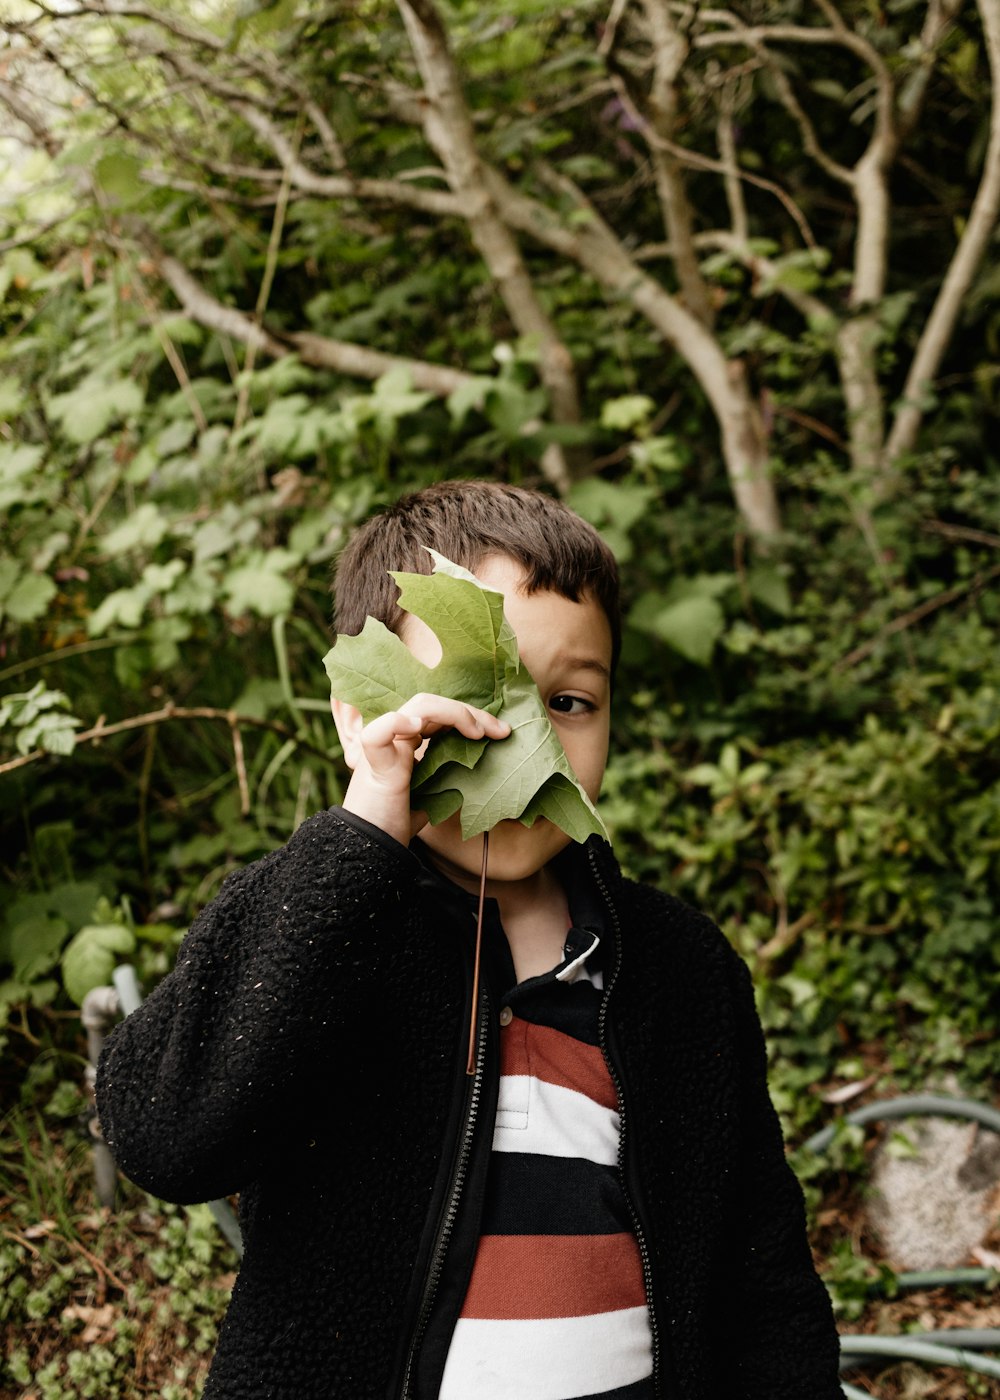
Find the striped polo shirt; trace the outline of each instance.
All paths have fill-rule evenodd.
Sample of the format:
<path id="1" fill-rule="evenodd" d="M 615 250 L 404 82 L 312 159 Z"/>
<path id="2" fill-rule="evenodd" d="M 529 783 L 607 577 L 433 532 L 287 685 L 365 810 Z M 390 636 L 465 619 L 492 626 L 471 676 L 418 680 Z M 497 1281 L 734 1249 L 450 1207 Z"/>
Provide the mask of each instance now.
<path id="1" fill-rule="evenodd" d="M 438 1400 L 650 1400 L 653 1394 L 651 1333 L 641 1260 L 618 1169 L 620 1125 L 616 1092 L 598 1042 L 598 1020 L 603 987 L 601 970 L 587 965 L 601 942 L 595 931 L 570 928 L 562 962 L 548 973 L 513 986 L 502 999 L 500 1015 L 500 1085 L 476 1251 L 446 1360 Z"/>

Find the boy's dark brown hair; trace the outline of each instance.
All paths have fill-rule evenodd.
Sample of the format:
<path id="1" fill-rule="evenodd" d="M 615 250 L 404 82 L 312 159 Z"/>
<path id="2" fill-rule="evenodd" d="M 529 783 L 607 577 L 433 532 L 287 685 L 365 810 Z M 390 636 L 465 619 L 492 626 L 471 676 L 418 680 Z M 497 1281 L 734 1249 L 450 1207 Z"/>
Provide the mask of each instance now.
<path id="1" fill-rule="evenodd" d="M 399 591 L 388 570 L 430 574 L 434 565 L 424 546 L 473 571 L 489 555 L 503 555 L 514 559 L 524 570 L 526 591 L 551 590 L 573 601 L 591 594 L 607 615 L 612 632 L 612 673 L 619 657 L 621 633 L 618 571 L 614 555 L 595 529 L 560 502 L 540 492 L 493 482 L 465 480 L 441 482 L 406 496 L 359 528 L 341 553 L 337 564 L 334 588 L 334 626 L 337 633 L 359 634 L 369 614 L 397 632 L 404 614 L 397 602 Z"/>

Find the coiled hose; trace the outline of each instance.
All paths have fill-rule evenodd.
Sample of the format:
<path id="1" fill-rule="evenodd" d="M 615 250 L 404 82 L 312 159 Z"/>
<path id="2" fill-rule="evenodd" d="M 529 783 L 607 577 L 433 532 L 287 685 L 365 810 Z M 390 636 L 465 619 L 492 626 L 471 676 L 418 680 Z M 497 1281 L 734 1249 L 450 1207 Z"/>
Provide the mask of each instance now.
<path id="1" fill-rule="evenodd" d="M 972 1349 L 1000 1350 L 1000 1329 L 947 1329 L 940 1331 L 897 1336 L 841 1335 L 841 1371 L 853 1369 L 875 1356 L 921 1361 L 929 1365 L 958 1367 L 1000 1380 L 1000 1361 L 976 1354 Z M 872 1122 L 920 1116 L 952 1117 L 977 1122 L 1000 1135 L 1000 1112 L 989 1105 L 958 1097 L 934 1094 L 904 1095 L 866 1105 L 844 1116 L 845 1122 L 862 1125 Z M 897 1287 L 905 1289 L 994 1284 L 998 1277 L 996 1270 L 961 1268 L 905 1273 L 896 1276 Z M 818 1154 L 828 1149 L 834 1140 L 837 1124 L 817 1132 L 804 1143 L 805 1149 Z M 872 1400 L 868 1393 L 843 1382 L 842 1389 L 847 1400 Z"/>

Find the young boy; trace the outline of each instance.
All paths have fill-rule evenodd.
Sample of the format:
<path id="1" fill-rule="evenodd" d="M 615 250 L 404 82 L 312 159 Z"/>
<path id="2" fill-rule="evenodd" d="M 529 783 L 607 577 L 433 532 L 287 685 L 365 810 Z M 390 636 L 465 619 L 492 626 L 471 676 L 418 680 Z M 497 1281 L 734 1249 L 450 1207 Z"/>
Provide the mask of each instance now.
<path id="1" fill-rule="evenodd" d="M 340 699 L 333 710 L 352 777 L 342 806 L 309 819 L 284 847 L 231 877 L 185 938 L 175 970 L 107 1042 L 97 1094 L 104 1134 L 127 1175 L 158 1196 L 187 1203 L 239 1192 L 245 1254 L 205 1395 L 248 1400 L 839 1400 L 836 1331 L 806 1243 L 801 1193 L 785 1161 L 779 1127 L 767 1095 L 763 1044 L 747 972 L 715 926 L 674 898 L 623 878 L 608 845 L 595 837 L 580 847 L 548 821 L 500 823 L 490 834 L 478 1007 L 471 1006 L 482 839 L 463 842 L 457 815 L 434 827 L 410 807 L 410 778 L 425 741 L 445 728 L 503 743 L 505 722 L 447 697 L 422 694 L 368 724 Z M 607 756 L 611 688 L 620 636 L 615 560 L 594 530 L 546 495 L 493 484 L 456 481 L 417 492 L 366 524 L 343 552 L 336 581 L 336 630 L 356 634 L 369 614 L 382 619 L 429 665 L 441 651 L 427 625 L 399 610 L 389 569 L 429 572 L 428 545 L 500 591 L 521 652 L 581 786 L 596 800 Z M 475 1073 L 466 1073 L 471 1020 Z"/>

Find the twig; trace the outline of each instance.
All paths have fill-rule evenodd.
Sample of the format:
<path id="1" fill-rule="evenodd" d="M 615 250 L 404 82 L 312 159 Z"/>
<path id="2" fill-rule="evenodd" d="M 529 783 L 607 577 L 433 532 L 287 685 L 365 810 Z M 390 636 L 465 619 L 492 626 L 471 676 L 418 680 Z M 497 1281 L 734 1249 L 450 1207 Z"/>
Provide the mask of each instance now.
<path id="1" fill-rule="evenodd" d="M 607 21 L 605 23 L 597 51 L 600 56 L 607 57 L 613 50 L 617 37 L 618 29 L 628 7 L 629 0 L 613 0 Z"/>
<path id="2" fill-rule="evenodd" d="M 16 1231 L 5 1227 L 2 1232 L 4 1236 L 12 1240 L 28 1250 L 37 1258 L 41 1256 L 41 1251 L 29 1240 L 24 1236 Z"/>
<path id="3" fill-rule="evenodd" d="M 79 1241 L 65 1235 L 61 1237 L 69 1247 L 82 1254 L 98 1272 L 124 1294 L 128 1293 L 128 1285 L 85 1246 Z"/>
<path id="4" fill-rule="evenodd" d="M 936 520 L 922 522 L 922 528 L 927 531 L 940 534 L 947 538 L 982 544 L 994 548 L 1000 548 L 1000 536 L 976 529 L 952 524 L 948 522 Z"/>
<path id="5" fill-rule="evenodd" d="M 100 724 L 91 729 L 75 735 L 75 748 L 86 742 L 98 743 L 113 735 L 173 720 L 190 720 L 203 719 L 222 722 L 231 726 L 246 725 L 274 732 L 326 762 L 335 762 L 333 757 L 297 735 L 282 723 L 258 718 L 212 707 L 179 707 L 168 703 L 161 710 L 130 718 L 110 725 Z M 37 748 L 27 755 L 0 764 L 0 775 L 13 771 L 45 757 L 62 757 Z"/>
<path id="6" fill-rule="evenodd" d="M 648 143 L 670 153 L 680 162 L 698 170 L 725 176 L 729 171 L 724 161 L 706 156 L 667 139 L 655 131 L 645 131 L 649 124 L 633 102 L 622 80 L 612 77 L 612 83 L 616 92 L 629 116 L 643 131 Z M 753 186 L 772 194 L 781 203 L 797 226 L 806 246 L 814 251 L 818 246 L 809 224 L 799 206 L 781 186 L 770 180 L 753 174 L 739 166 L 736 172 L 740 179 Z"/>
<path id="7" fill-rule="evenodd" d="M 764 944 L 756 950 L 757 957 L 766 961 L 772 961 L 787 952 L 799 939 L 804 932 L 816 922 L 818 915 L 815 911 L 807 911 L 792 923 L 788 923 L 786 915 L 783 910 L 776 933 Z"/>
<path id="8" fill-rule="evenodd" d="M 176 378 L 184 398 L 200 433 L 207 432 L 208 422 L 182 359 L 170 337 L 163 328 L 155 307 L 146 293 L 141 277 L 130 265 L 131 283 L 149 319 L 151 327 Z"/>
<path id="9" fill-rule="evenodd" d="M 300 116 L 291 145 L 291 158 L 285 164 L 271 228 L 263 273 L 253 316 L 256 326 L 261 326 L 274 280 L 291 190 L 291 165 L 297 154 L 301 138 L 302 122 Z M 244 423 L 249 405 L 252 373 L 255 365 L 258 342 L 251 339 L 247 347 L 230 437 L 231 444 Z"/>
<path id="10" fill-rule="evenodd" d="M 246 816 L 250 814 L 250 796 L 241 731 L 237 722 L 235 714 L 231 713 L 230 718 L 230 726 L 234 751 L 234 757 L 239 787 L 241 803 L 241 815 Z"/>
<path id="11" fill-rule="evenodd" d="M 877 635 L 859 646 L 833 664 L 832 671 L 837 672 L 848 669 L 867 657 L 886 639 L 907 628 L 942 607 L 956 600 L 971 590 L 986 584 L 994 578 L 1000 576 L 1000 564 L 958 585 L 935 596 L 910 611 L 896 618 L 879 631 Z"/>

